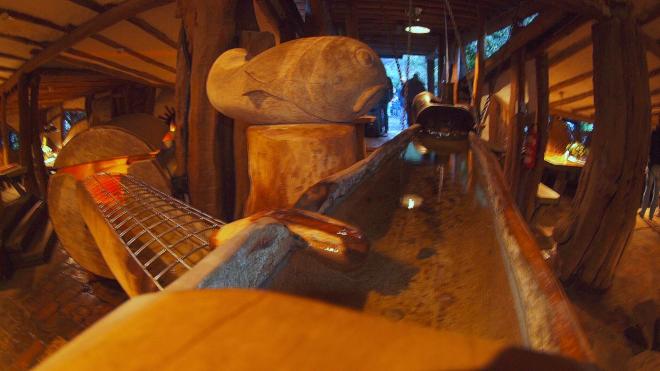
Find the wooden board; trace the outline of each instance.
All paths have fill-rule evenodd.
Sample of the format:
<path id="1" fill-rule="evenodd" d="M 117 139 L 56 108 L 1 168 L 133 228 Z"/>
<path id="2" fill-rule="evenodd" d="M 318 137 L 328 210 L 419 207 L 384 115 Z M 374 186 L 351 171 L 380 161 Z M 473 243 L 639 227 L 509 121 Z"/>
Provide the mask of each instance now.
<path id="1" fill-rule="evenodd" d="M 115 370 L 153 370 L 157 369 L 188 370 L 240 370 L 255 369 L 329 370 L 356 369 L 374 370 L 451 369 L 472 369 L 484 366 L 504 348 L 502 344 L 449 332 L 438 332 L 403 322 L 396 323 L 382 318 L 366 315 L 313 301 L 262 291 L 224 289 L 159 293 L 140 296 L 131 300 L 92 327 L 39 366 L 38 370 L 74 369 Z"/>

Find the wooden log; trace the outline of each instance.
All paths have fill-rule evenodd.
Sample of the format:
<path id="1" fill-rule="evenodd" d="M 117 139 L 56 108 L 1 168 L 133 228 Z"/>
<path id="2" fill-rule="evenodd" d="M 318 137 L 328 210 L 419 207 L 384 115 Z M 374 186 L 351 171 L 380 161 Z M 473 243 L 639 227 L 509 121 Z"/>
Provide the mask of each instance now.
<path id="1" fill-rule="evenodd" d="M 561 279 L 568 281 L 574 281 L 596 290 L 602 290 L 610 287 L 617 266 L 629 240 L 635 224 L 635 214 L 640 202 L 639 198 L 643 185 L 643 170 L 647 160 L 650 125 L 650 104 L 647 66 L 639 28 L 629 8 L 620 5 L 612 8 L 612 18 L 595 23 L 592 28 L 594 79 L 594 97 L 598 129 L 593 134 L 590 154 L 581 175 L 579 185 L 570 213 L 560 220 L 552 235 L 558 243 L 558 251 L 561 262 Z M 621 53 L 620 45 L 627 45 L 626 53 Z"/>
<path id="2" fill-rule="evenodd" d="M 357 161 L 357 148 L 355 126 L 335 124 L 292 124 L 290 125 L 263 125 L 250 127 L 247 131 L 248 155 L 248 169 L 251 181 L 250 192 L 246 205 L 244 215 L 248 215 L 263 210 L 291 207 L 308 188 L 318 181 L 340 170 L 347 168 Z"/>
<path id="3" fill-rule="evenodd" d="M 81 266 L 95 274 L 109 278 L 114 277 L 100 253 L 81 216 L 76 199 L 77 177 L 69 173 L 61 170 L 51 178 L 48 187 L 48 199 L 49 215 L 62 246 Z M 61 150 L 55 163 L 55 168 L 64 168 L 96 161 L 115 158 L 119 156 L 142 155 L 155 149 L 139 138 L 118 127 L 99 126 L 87 130 L 74 137 Z M 77 174 L 78 177 L 83 178 L 94 173 L 99 170 L 92 170 L 90 174 Z"/>
<path id="4" fill-rule="evenodd" d="M 233 150 L 230 137 L 229 145 L 222 146 L 221 132 L 233 124 L 231 120 L 218 113 L 209 102 L 206 89 L 207 76 L 214 61 L 222 52 L 234 46 L 236 0 L 226 0 L 210 2 L 201 0 L 178 0 L 187 36 L 190 41 L 191 60 L 190 89 L 188 123 L 187 171 L 191 201 L 194 206 L 212 215 L 229 220 L 234 212 L 227 206 L 227 197 L 231 193 L 233 204 L 233 189 L 225 189 L 224 185 L 233 184 L 233 174 L 228 174 L 226 165 L 233 161 Z"/>
<path id="5" fill-rule="evenodd" d="M 413 136 L 422 126 L 414 124 L 380 147 L 373 152 L 366 158 L 359 161 L 354 164 L 319 181 L 305 191 L 296 202 L 295 207 L 301 209 L 322 213 L 335 206 L 337 202 L 354 190 L 357 185 L 380 169 L 383 162 L 402 152 Z"/>
<path id="6" fill-rule="evenodd" d="M 534 155 L 534 168 L 529 171 L 524 183 L 522 184 L 519 199 L 519 207 L 522 215 L 530 222 L 535 208 L 536 195 L 544 168 L 544 157 L 546 148 L 548 141 L 550 120 L 549 115 L 549 67 L 547 55 L 543 55 L 535 58 L 536 99 L 536 109 L 535 128 L 537 146 Z"/>

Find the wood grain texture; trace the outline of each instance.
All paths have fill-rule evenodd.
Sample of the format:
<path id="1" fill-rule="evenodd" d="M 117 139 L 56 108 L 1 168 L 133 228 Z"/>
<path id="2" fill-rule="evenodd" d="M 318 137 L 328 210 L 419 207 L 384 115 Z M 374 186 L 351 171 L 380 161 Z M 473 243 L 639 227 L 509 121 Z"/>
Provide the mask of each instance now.
<path id="1" fill-rule="evenodd" d="M 115 370 L 176 369 L 199 370 L 298 369 L 302 370 L 373 369 L 403 370 L 424 369 L 476 369 L 484 366 L 503 349 L 503 344 L 448 332 L 437 332 L 404 322 L 395 323 L 383 318 L 366 315 L 314 301 L 261 291 L 235 290 L 224 289 L 161 293 L 141 296 L 133 299 L 96 324 L 39 366 L 37 370 L 76 369 Z M 117 357 L 118 352 L 125 355 L 128 348 L 134 356 Z"/>
<path id="2" fill-rule="evenodd" d="M 650 126 L 650 103 L 647 65 L 638 24 L 628 9 L 613 9 L 613 18 L 595 23 L 592 28 L 595 102 L 597 129 L 593 134 L 590 154 L 584 167 L 570 213 L 558 223 L 553 235 L 558 244 L 558 251 L 561 262 L 561 277 L 565 280 L 575 280 L 594 289 L 605 290 L 611 285 L 615 270 L 627 244 L 635 224 L 635 214 L 640 202 L 639 196 L 643 186 L 643 170 L 647 160 Z M 620 52 L 620 45 L 628 45 L 625 53 Z"/>
<path id="3" fill-rule="evenodd" d="M 240 48 L 229 50 L 218 57 L 210 71 L 206 87 L 209 99 L 215 108 L 227 116 L 256 124 L 277 124 L 331 122 L 349 123 L 368 112 L 383 96 L 387 83 L 384 68 L 377 54 L 365 44 L 352 38 L 327 36 L 298 39 L 275 46 L 248 60 L 248 51 Z"/>
<path id="4" fill-rule="evenodd" d="M 226 0 L 210 2 L 202 0 L 179 0 L 178 3 L 189 44 L 188 49 L 191 54 L 191 67 L 190 71 L 187 137 L 187 167 L 189 190 L 192 205 L 214 216 L 226 219 L 231 219 L 233 211 L 228 207 L 225 193 L 231 191 L 225 188 L 229 180 L 233 181 L 233 175 L 228 174 L 225 168 L 228 164 L 227 157 L 233 157 L 233 149 L 229 146 L 220 146 L 223 141 L 231 143 L 231 138 L 220 138 L 224 132 L 223 127 L 233 125 L 232 120 L 218 113 L 209 102 L 206 86 L 208 74 L 214 61 L 223 52 L 233 47 L 235 42 L 235 18 L 236 0 Z"/>
<path id="5" fill-rule="evenodd" d="M 541 256 L 539 247 L 527 224 L 518 209 L 511 193 L 507 191 L 508 185 L 498 162 L 482 141 L 474 135 L 470 133 L 470 144 L 482 183 L 485 187 L 495 220 L 495 229 L 498 241 L 504 250 L 505 263 L 517 301 L 516 310 L 522 322 L 521 326 L 527 334 L 526 341 L 533 349 L 559 353 L 575 359 L 587 362 L 593 362 L 593 356 L 588 342 L 581 328 L 568 299 L 553 273 Z"/>
<path id="6" fill-rule="evenodd" d="M 293 124 L 289 125 L 261 125 L 248 128 L 247 133 L 248 155 L 248 170 L 250 178 L 250 190 L 244 214 L 249 215 L 258 211 L 290 207 L 294 205 L 303 192 L 318 181 L 352 165 L 357 161 L 357 144 L 355 126 L 335 124 Z"/>

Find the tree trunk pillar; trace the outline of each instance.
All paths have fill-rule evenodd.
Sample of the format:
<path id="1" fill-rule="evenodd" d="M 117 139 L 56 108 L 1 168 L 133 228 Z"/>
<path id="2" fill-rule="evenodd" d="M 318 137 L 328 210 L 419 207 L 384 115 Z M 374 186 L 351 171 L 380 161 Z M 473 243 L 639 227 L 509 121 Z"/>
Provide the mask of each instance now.
<path id="1" fill-rule="evenodd" d="M 596 22 L 592 28 L 593 49 L 595 120 L 596 129 L 593 134 L 590 154 L 583 170 L 571 212 L 560 221 L 554 232 L 561 264 L 561 279 L 573 280 L 596 290 L 607 289 L 611 284 L 615 271 L 633 230 L 643 184 L 643 171 L 648 155 L 650 124 L 650 105 L 648 72 L 645 53 L 639 27 L 629 6 L 614 6 L 612 10 L 612 17 Z M 621 49 L 622 45 L 626 47 L 625 53 Z"/>
<path id="2" fill-rule="evenodd" d="M 231 131 L 232 121 L 216 111 L 209 102 L 206 92 L 206 81 L 210 67 L 219 55 L 234 46 L 236 0 L 205 1 L 201 0 L 179 0 L 178 4 L 189 45 L 191 67 L 190 72 L 187 130 L 187 156 L 186 160 L 189 192 L 192 205 L 212 215 L 230 220 L 233 213 L 233 190 L 225 187 L 234 183 L 233 174 L 227 164 L 233 161 L 232 137 L 225 138 Z M 185 92 L 179 91 L 177 95 L 179 108 L 186 96 Z M 177 73 L 186 73 L 185 69 Z"/>
<path id="3" fill-rule="evenodd" d="M 1 109 L 0 118 L 0 131 L 1 139 L 3 146 L 3 162 L 6 166 L 10 161 L 9 154 L 10 147 L 9 138 L 9 130 L 6 118 L 7 116 L 7 98 L 4 93 L 0 95 L 0 111 Z"/>

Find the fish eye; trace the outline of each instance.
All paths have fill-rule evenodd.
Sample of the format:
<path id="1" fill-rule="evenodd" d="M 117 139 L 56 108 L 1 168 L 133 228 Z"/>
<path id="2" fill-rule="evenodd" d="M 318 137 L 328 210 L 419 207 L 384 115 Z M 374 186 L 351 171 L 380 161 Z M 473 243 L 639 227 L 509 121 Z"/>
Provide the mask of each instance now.
<path id="1" fill-rule="evenodd" d="M 374 59 L 372 55 L 368 50 L 364 49 L 358 49 L 355 54 L 357 60 L 360 64 L 364 66 L 369 67 L 373 66 L 374 62 Z"/>

